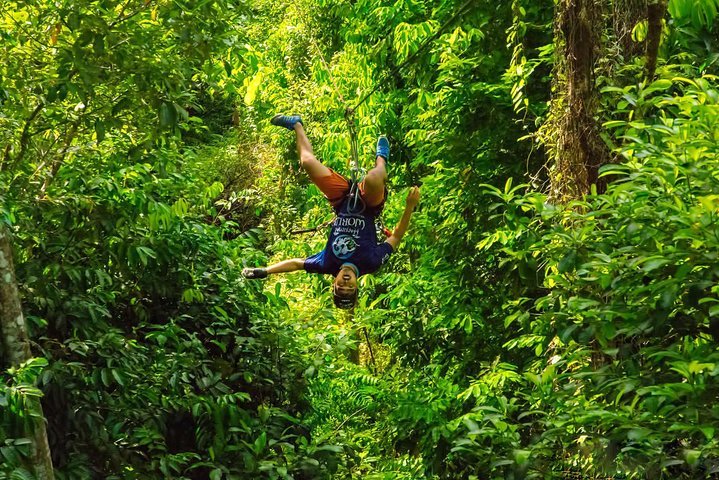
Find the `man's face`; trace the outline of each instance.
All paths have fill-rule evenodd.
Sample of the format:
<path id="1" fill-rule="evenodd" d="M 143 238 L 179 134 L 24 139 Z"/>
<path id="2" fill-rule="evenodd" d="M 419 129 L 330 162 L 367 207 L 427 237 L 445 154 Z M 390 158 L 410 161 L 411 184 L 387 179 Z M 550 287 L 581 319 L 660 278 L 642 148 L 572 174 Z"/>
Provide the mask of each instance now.
<path id="1" fill-rule="evenodd" d="M 343 297 L 347 297 L 353 295 L 357 289 L 357 277 L 354 271 L 351 267 L 342 267 L 340 270 L 335 279 L 334 284 L 335 293 Z"/>

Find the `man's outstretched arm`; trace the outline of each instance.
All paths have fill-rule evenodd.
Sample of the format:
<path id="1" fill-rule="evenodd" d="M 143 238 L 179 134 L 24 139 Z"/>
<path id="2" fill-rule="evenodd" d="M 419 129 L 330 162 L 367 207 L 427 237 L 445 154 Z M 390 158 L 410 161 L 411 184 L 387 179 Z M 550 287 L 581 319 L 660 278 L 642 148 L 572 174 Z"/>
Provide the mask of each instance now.
<path id="1" fill-rule="evenodd" d="M 405 209 L 399 223 L 394 230 L 391 236 L 387 239 L 387 243 L 389 243 L 395 251 L 399 245 L 409 226 L 411 216 L 420 199 L 420 194 L 419 187 L 415 186 L 409 190 L 407 197 Z"/>
<path id="2" fill-rule="evenodd" d="M 305 259 L 299 258 L 295 258 L 282 261 L 269 266 L 265 268 L 247 268 L 243 269 L 242 274 L 247 278 L 255 279 L 258 278 L 264 278 L 271 274 L 284 273 L 291 272 L 303 269 L 305 261 Z"/>

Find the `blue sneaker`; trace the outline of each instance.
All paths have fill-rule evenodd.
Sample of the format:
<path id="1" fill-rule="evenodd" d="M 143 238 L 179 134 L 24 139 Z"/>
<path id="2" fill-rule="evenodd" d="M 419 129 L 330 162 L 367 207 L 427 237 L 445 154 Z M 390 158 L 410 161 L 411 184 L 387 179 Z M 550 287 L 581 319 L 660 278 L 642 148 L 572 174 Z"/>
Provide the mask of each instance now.
<path id="1" fill-rule="evenodd" d="M 390 151 L 390 147 L 388 139 L 384 136 L 380 136 L 378 139 L 376 149 L 376 156 L 382 156 L 386 162 L 389 158 Z"/>
<path id="2" fill-rule="evenodd" d="M 270 121 L 272 125 L 279 126 L 292 130 L 294 129 L 294 125 L 297 123 L 303 124 L 300 116 L 298 115 L 287 116 L 278 114 L 273 117 Z"/>

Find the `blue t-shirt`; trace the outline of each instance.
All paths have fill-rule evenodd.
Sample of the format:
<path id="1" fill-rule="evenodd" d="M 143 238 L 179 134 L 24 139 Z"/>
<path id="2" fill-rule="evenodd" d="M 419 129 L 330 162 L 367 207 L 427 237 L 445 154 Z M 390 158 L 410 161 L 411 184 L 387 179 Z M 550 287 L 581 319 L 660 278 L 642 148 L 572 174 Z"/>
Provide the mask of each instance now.
<path id="1" fill-rule="evenodd" d="M 349 213 L 347 208 L 348 198 L 346 198 L 336 210 L 337 216 L 333 224 L 329 238 L 324 250 L 306 259 L 304 265 L 306 272 L 336 275 L 344 263 L 353 263 L 359 271 L 358 276 L 372 273 L 376 271 L 382 266 L 393 251 L 391 245 L 386 242 L 378 244 L 375 226 L 375 219 L 378 212 L 373 209 L 367 208 L 365 212 L 358 214 Z"/>

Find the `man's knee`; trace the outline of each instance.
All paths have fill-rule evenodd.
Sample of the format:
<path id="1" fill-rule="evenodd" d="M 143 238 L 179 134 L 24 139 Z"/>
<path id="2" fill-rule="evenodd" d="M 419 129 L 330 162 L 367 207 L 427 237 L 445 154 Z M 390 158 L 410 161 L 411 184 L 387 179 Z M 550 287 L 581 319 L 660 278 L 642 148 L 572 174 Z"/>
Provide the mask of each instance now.
<path id="1" fill-rule="evenodd" d="M 363 196 L 368 206 L 375 207 L 381 204 L 384 200 L 385 188 L 385 172 L 374 169 L 369 172 L 366 175 L 362 186 Z"/>
<path id="2" fill-rule="evenodd" d="M 300 157 L 300 162 L 302 166 L 302 167 L 306 168 L 315 163 L 319 163 L 319 162 L 315 156 L 311 154 L 307 153 L 305 154 L 303 153 Z"/>
<path id="3" fill-rule="evenodd" d="M 385 184 L 386 176 L 384 172 L 377 169 L 372 169 L 366 174 L 365 181 L 365 188 L 369 187 L 371 189 L 383 189 Z"/>

